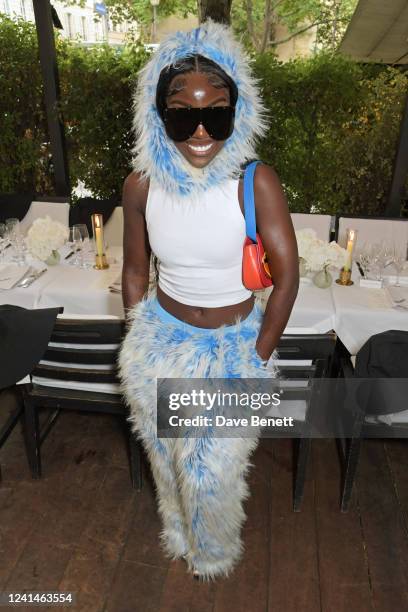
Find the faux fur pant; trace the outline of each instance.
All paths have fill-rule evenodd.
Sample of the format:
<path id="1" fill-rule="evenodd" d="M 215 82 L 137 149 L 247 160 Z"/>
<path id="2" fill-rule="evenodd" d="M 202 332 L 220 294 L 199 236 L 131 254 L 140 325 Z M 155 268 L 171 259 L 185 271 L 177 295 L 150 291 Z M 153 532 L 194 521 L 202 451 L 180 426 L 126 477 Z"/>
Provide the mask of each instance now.
<path id="1" fill-rule="evenodd" d="M 125 396 L 130 407 L 130 420 L 134 431 L 142 441 L 149 458 L 157 491 L 159 510 L 163 524 L 162 541 L 167 554 L 173 558 L 185 556 L 190 569 L 196 570 L 206 579 L 221 574 L 227 575 L 242 555 L 241 529 L 245 516 L 242 504 L 248 493 L 245 477 L 249 466 L 249 456 L 258 444 L 258 438 L 218 438 L 204 432 L 202 437 L 158 438 L 156 420 L 156 378 L 269 378 L 275 374 L 272 369 L 265 369 L 254 348 L 262 317 L 261 312 L 256 306 L 247 319 L 232 326 L 224 326 L 218 329 L 202 329 L 181 322 L 162 309 L 154 297 L 150 297 L 134 307 L 129 331 L 124 341 L 120 355 L 120 372 Z"/>

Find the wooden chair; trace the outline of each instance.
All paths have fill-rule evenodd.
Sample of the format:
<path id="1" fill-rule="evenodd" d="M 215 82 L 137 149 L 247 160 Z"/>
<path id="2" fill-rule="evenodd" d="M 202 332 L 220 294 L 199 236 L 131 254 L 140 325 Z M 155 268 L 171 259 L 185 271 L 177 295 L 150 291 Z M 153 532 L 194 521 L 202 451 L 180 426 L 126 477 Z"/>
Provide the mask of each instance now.
<path id="1" fill-rule="evenodd" d="M 55 422 L 61 410 L 71 410 L 114 414 L 126 419 L 128 412 L 121 395 L 116 368 L 117 354 L 124 328 L 124 323 L 116 317 L 66 317 L 59 315 L 45 355 L 32 373 L 32 384 L 26 387 L 24 395 L 25 427 L 28 458 L 33 478 L 41 478 L 41 445 Z M 140 491 L 141 485 L 141 457 L 139 443 L 126 423 L 129 443 L 131 473 L 133 486 Z M 43 426 L 39 426 L 39 409 L 52 409 Z"/>
<path id="2" fill-rule="evenodd" d="M 312 383 L 316 380 L 331 376 L 335 367 L 335 358 L 336 336 L 333 331 L 326 334 L 286 334 L 282 336 L 277 348 L 279 356 L 278 364 L 280 371 L 280 378 L 284 379 L 282 387 L 283 391 L 280 413 L 286 416 L 293 416 L 295 426 L 287 431 L 288 436 L 295 438 L 294 453 L 294 476 L 293 507 L 294 511 L 299 511 L 302 502 L 312 435 L 316 425 L 316 419 L 319 419 L 322 412 L 320 402 L 324 399 L 319 396 L 319 386 Z"/>

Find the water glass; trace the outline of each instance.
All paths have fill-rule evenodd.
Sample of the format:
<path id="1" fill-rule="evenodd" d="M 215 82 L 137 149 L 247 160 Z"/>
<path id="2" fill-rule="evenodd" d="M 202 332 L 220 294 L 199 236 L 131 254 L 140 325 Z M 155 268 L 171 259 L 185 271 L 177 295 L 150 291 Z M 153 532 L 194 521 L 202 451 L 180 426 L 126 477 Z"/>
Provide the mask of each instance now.
<path id="1" fill-rule="evenodd" d="M 92 258 L 93 256 L 93 250 L 89 235 L 88 229 L 86 224 L 76 224 L 74 227 L 78 228 L 81 238 L 80 262 L 79 265 L 82 268 L 86 269 L 91 267 L 93 265 L 89 262 L 89 258 L 92 251 Z"/>
<path id="2" fill-rule="evenodd" d="M 81 235 L 80 231 L 78 227 L 75 225 L 69 228 L 69 233 L 67 243 L 70 247 L 74 254 L 71 262 L 70 260 L 70 265 L 77 266 L 80 264 L 79 257 L 79 253 L 81 249 L 82 243 Z"/>

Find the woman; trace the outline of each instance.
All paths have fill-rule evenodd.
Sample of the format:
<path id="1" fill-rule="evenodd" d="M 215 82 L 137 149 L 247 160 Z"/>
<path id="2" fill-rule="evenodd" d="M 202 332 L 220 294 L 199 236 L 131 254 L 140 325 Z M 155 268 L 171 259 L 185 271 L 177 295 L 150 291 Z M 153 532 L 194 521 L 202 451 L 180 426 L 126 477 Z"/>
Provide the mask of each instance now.
<path id="1" fill-rule="evenodd" d="M 123 192 L 125 228 L 124 239 L 123 298 L 130 326 L 120 354 L 120 370 L 133 428 L 140 437 L 148 454 L 157 490 L 159 509 L 163 522 L 162 540 L 165 550 L 173 558 L 185 557 L 190 570 L 205 579 L 228 574 L 242 554 L 240 531 L 245 516 L 241 505 L 248 492 L 245 480 L 249 456 L 258 443 L 256 438 L 214 438 L 210 436 L 161 439 L 156 436 L 156 378 L 274 377 L 276 370 L 273 365 L 274 351 L 288 320 L 298 289 L 298 259 L 296 241 L 287 205 L 278 177 L 271 167 L 261 164 L 256 169 L 254 184 L 257 224 L 272 270 L 274 285 L 264 316 L 254 302 L 254 295 L 243 286 L 241 274 L 243 241 L 245 237 L 241 167 L 245 161 L 255 157 L 254 142 L 267 128 L 256 83 L 249 73 L 248 61 L 227 27 L 210 21 L 191 32 L 173 34 L 163 43 L 140 73 L 136 92 L 134 128 L 136 135 L 134 170 L 126 179 Z M 151 250 L 160 261 L 157 295 L 146 298 Z"/>

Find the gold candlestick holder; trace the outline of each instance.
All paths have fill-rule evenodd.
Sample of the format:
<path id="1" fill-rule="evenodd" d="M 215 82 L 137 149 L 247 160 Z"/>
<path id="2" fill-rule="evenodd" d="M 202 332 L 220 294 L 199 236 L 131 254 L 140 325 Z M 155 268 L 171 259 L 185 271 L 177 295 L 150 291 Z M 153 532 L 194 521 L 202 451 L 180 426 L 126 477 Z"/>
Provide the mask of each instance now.
<path id="1" fill-rule="evenodd" d="M 94 269 L 103 270 L 109 268 L 106 257 L 105 253 L 105 249 L 103 227 L 103 217 L 101 213 L 96 213 L 91 215 L 95 248 L 95 262 Z"/>
<path id="2" fill-rule="evenodd" d="M 106 255 L 104 254 L 101 256 L 97 254 L 95 256 L 95 262 L 94 269 L 101 270 L 109 268 L 109 264 L 107 262 Z"/>
<path id="3" fill-rule="evenodd" d="M 336 279 L 336 283 L 345 286 L 349 286 L 354 284 L 352 280 L 351 279 L 351 269 L 347 269 L 341 268 L 338 279 Z"/>

